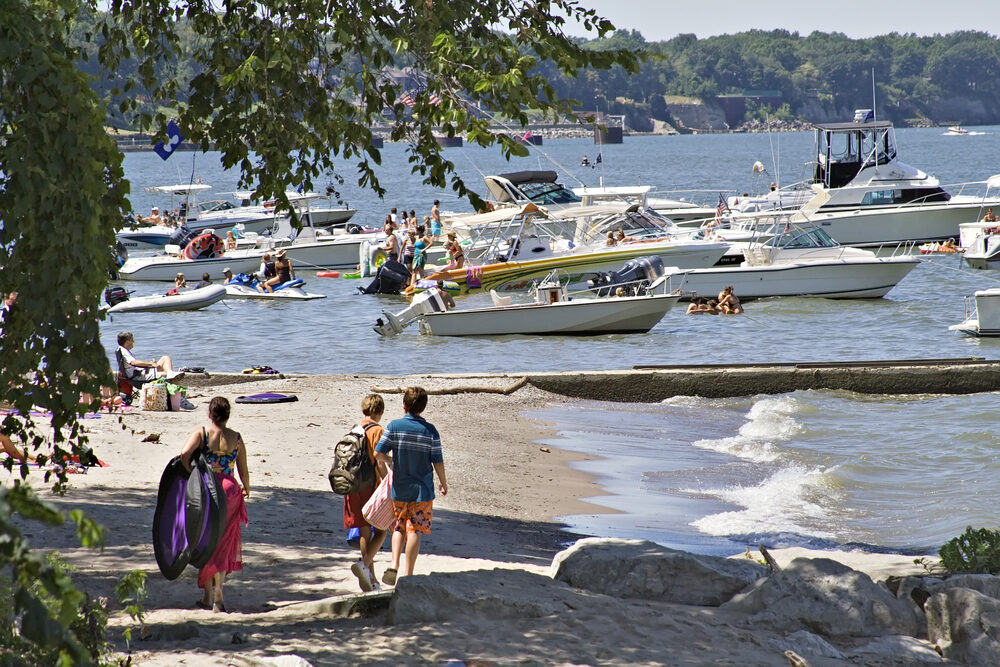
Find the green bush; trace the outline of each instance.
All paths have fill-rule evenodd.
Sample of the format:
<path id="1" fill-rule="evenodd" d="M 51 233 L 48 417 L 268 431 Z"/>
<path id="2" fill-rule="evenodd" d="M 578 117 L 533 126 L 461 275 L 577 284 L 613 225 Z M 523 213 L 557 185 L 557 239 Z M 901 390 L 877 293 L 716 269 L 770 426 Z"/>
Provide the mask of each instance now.
<path id="1" fill-rule="evenodd" d="M 983 528 L 975 529 L 969 526 L 963 534 L 951 540 L 940 548 L 939 553 L 943 564 L 947 571 L 954 573 L 962 572 L 967 573 L 984 573 L 995 574 L 1000 573 L 1000 531 Z"/>

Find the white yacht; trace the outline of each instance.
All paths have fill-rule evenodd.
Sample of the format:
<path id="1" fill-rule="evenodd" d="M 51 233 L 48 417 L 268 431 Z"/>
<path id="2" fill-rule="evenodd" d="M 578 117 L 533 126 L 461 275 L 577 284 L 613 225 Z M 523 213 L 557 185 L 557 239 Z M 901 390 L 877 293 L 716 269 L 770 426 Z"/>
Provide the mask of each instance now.
<path id="1" fill-rule="evenodd" d="M 942 188 L 937 178 L 898 160 L 894 128 L 890 122 L 872 119 L 870 110 L 858 110 L 854 122 L 815 125 L 816 153 L 812 188 L 818 198 L 806 205 L 811 211 L 808 217 L 842 245 L 877 246 L 909 242 L 941 241 L 958 236 L 959 224 L 976 221 L 982 206 L 1000 206 L 1000 199 L 985 201 L 981 193 L 985 182 L 964 184 L 960 193 L 952 194 Z"/>

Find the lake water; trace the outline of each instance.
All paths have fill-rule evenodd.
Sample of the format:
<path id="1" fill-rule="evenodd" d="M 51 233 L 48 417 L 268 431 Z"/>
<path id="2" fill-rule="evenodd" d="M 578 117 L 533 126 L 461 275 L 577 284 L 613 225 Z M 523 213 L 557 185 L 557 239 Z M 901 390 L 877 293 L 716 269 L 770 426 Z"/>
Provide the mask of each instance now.
<path id="1" fill-rule="evenodd" d="M 708 553 L 730 553 L 761 541 L 773 545 L 866 544 L 876 548 L 926 552 L 972 525 L 996 525 L 991 513 L 1000 502 L 997 396 L 870 397 L 841 392 L 797 392 L 789 395 L 720 400 L 681 398 L 650 405 L 584 402 L 532 414 L 556 425 L 561 437 L 550 444 L 607 457 L 585 466 L 609 493 L 593 501 L 624 512 L 566 518 L 578 530 L 595 534 L 649 538 L 665 544 Z M 584 338 L 508 337 L 470 340 L 423 337 L 410 330 L 393 340 L 382 340 L 370 328 L 382 309 L 400 309 L 401 297 L 357 295 L 358 280 L 308 278 L 307 290 L 328 294 L 328 299 L 296 303 L 222 302 L 199 312 L 118 315 L 101 324 L 111 357 L 117 331 L 133 330 L 139 358 L 169 353 L 176 364 L 230 372 L 262 363 L 287 372 L 328 373 L 516 372 L 525 370 L 618 369 L 640 364 L 661 364 L 965 357 L 998 358 L 1000 340 L 962 338 L 946 328 L 964 319 L 963 296 L 997 283 L 995 272 L 968 270 L 954 256 L 923 262 L 882 300 L 766 299 L 748 304 L 745 317 L 690 317 L 671 311 L 649 334 Z M 470 147 L 445 150 L 470 184 L 481 184 L 481 175 L 526 169 L 556 169 L 565 184 L 649 185 L 665 196 L 676 191 L 711 206 L 722 188 L 749 191 L 756 186 L 750 168 L 758 159 L 768 167 L 767 181 L 795 182 L 804 178 L 812 149 L 812 133 L 625 138 L 624 144 L 601 147 L 600 168 L 577 167 L 584 154 L 593 162 L 599 150 L 591 140 L 550 140 L 530 157 L 508 163 L 492 152 Z M 976 135 L 948 136 L 942 128 L 897 130 L 900 159 L 939 177 L 944 185 L 984 179 L 1000 171 L 1000 127 L 984 127 Z M 468 209 L 448 192 L 427 188 L 409 170 L 404 145 L 386 144 L 379 175 L 390 194 L 385 201 L 351 183 L 352 166 L 344 163 L 342 196 L 358 213 L 355 220 L 376 226 L 392 206 L 427 214 L 435 197 L 445 209 Z M 217 154 L 178 153 L 165 163 L 153 154 L 131 153 L 124 158 L 137 212 L 167 203 L 144 192 L 143 187 L 202 180 L 223 198 L 236 188 L 236 174 L 221 169 Z M 126 283 L 138 295 L 164 291 L 164 284 Z M 474 294 L 466 303 L 485 303 L 489 297 Z"/>

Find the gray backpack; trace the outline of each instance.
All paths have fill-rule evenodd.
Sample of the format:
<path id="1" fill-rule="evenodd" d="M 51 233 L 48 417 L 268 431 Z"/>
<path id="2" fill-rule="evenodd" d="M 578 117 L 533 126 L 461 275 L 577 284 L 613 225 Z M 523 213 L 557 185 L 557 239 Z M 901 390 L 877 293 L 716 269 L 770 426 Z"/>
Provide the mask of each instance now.
<path id="1" fill-rule="evenodd" d="M 341 495 L 349 495 L 368 488 L 372 486 L 375 480 L 375 468 L 368 454 L 368 449 L 366 439 L 366 432 L 368 428 L 376 424 L 373 422 L 364 426 L 356 425 L 335 445 L 333 464 L 328 475 L 331 487 L 334 492 Z"/>

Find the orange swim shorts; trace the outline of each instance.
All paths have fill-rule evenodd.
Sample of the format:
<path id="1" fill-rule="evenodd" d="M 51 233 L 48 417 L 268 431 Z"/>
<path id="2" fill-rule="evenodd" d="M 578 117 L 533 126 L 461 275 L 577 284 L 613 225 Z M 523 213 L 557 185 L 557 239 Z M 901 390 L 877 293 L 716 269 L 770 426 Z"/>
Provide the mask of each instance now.
<path id="1" fill-rule="evenodd" d="M 433 501 L 405 502 L 392 500 L 396 521 L 396 530 L 411 533 L 431 534 L 432 511 Z"/>

